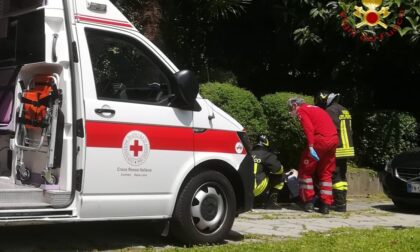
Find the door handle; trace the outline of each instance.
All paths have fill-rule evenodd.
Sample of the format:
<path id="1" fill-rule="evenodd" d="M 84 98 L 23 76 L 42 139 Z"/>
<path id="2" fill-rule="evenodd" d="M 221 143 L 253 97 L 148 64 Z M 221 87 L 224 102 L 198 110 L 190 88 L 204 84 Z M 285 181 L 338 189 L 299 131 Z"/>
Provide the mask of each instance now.
<path id="1" fill-rule="evenodd" d="M 106 108 L 97 108 L 96 110 L 95 108 L 95 113 L 100 114 L 109 114 L 107 113 L 111 114 L 111 116 L 115 115 L 115 110 Z"/>

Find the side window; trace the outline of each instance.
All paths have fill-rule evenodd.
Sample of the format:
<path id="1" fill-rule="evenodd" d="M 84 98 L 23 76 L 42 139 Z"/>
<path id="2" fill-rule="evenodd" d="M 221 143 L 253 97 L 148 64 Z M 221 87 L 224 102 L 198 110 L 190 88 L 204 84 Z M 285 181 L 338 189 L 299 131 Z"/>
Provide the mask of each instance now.
<path id="1" fill-rule="evenodd" d="M 109 32 L 91 29 L 85 29 L 95 81 L 96 90 L 98 99 L 107 100 L 137 102 L 159 104 L 166 105 L 171 92 L 169 79 L 159 66 L 144 52 L 146 50 L 140 42 L 128 36 Z"/>

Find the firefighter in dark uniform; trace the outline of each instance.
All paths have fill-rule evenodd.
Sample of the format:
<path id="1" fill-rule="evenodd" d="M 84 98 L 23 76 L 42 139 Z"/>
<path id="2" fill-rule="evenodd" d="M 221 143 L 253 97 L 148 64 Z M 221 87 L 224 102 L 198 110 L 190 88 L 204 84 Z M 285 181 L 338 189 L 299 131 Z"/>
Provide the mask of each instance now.
<path id="1" fill-rule="evenodd" d="M 274 199 L 270 199 L 276 202 L 269 202 L 270 196 L 273 190 L 281 190 L 284 186 L 284 180 L 285 180 L 283 167 L 276 155 L 269 150 L 269 142 L 268 138 L 264 135 L 259 135 L 257 145 L 253 148 L 252 152 L 252 156 L 254 160 L 254 173 L 255 177 L 254 188 L 254 207 L 268 207 L 277 202 L 277 197 Z"/>
<path id="2" fill-rule="evenodd" d="M 346 108 L 339 104 L 339 94 L 327 92 L 328 91 L 321 91 L 315 98 L 315 103 L 316 105 L 324 108 L 332 118 L 337 129 L 339 140 L 339 144 L 336 150 L 336 169 L 333 175 L 333 195 L 334 201 L 332 209 L 341 212 L 346 212 L 346 201 L 348 186 L 346 174 L 347 170 L 347 160 L 355 156 L 355 153 L 353 144 L 351 120 L 351 116 L 349 112 Z"/>

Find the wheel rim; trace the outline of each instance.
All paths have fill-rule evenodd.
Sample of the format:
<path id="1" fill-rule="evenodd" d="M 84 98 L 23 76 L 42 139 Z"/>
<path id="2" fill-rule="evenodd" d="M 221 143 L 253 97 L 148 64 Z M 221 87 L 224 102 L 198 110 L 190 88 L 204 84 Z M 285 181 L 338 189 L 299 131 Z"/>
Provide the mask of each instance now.
<path id="1" fill-rule="evenodd" d="M 25 169 L 24 168 L 23 172 L 19 171 L 21 180 L 22 180 L 24 181 L 29 179 L 30 175 L 30 174 L 29 170 Z"/>
<path id="2" fill-rule="evenodd" d="M 191 205 L 191 211 L 192 221 L 198 231 L 204 234 L 209 234 L 213 233 L 219 229 L 223 224 L 225 220 L 227 209 L 226 200 L 226 196 L 224 192 L 220 189 L 218 185 L 214 184 L 204 184 L 196 191 L 192 200 Z"/>

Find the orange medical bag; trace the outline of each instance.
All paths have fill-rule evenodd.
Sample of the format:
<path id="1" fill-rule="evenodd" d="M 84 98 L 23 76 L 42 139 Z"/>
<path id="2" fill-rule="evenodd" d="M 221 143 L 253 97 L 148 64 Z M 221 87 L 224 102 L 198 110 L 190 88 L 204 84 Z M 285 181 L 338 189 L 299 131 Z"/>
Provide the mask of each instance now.
<path id="1" fill-rule="evenodd" d="M 47 114 L 47 108 L 49 105 L 52 93 L 53 93 L 52 83 L 54 83 L 53 77 L 49 75 L 37 75 L 33 77 L 31 85 L 29 89 L 23 92 L 23 96 L 22 103 L 24 103 L 24 114 L 23 118 L 25 123 L 25 128 L 30 128 L 39 127 L 44 128 L 48 126 L 45 118 Z"/>

